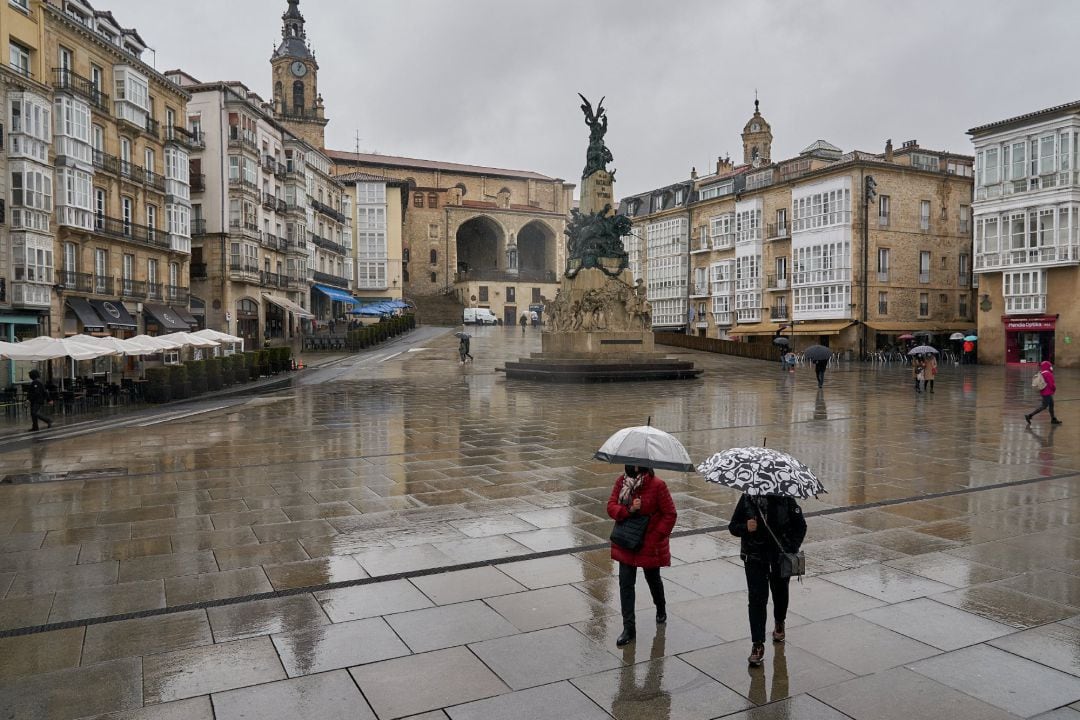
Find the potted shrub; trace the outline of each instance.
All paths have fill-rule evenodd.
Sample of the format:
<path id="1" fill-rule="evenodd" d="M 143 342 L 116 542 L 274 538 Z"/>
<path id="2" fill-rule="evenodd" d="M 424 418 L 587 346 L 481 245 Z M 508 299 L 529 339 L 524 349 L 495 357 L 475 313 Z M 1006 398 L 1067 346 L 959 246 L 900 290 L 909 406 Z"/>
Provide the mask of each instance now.
<path id="1" fill-rule="evenodd" d="M 250 380 L 258 380 L 260 375 L 258 361 L 258 351 L 249 351 L 244 353 L 246 366 L 248 371 L 248 376 Z"/>
<path id="2" fill-rule="evenodd" d="M 187 367 L 181 364 L 168 366 L 169 372 L 169 381 L 172 395 L 172 399 L 182 399 L 190 397 L 191 393 L 191 387 L 187 375 Z"/>
<path id="3" fill-rule="evenodd" d="M 221 387 L 227 387 L 232 385 L 234 381 L 233 377 L 231 357 L 223 357 L 214 358 L 219 368 L 219 371 Z"/>
<path id="4" fill-rule="evenodd" d="M 188 381 L 191 388 L 191 395 L 196 396 L 201 395 L 206 393 L 208 389 L 208 383 L 207 360 L 194 360 L 184 363 L 187 370 Z"/>
<path id="5" fill-rule="evenodd" d="M 161 403 L 168 402 L 171 398 L 171 390 L 169 378 L 169 367 L 152 367 L 147 369 L 145 375 L 147 382 L 145 389 L 145 398 L 148 402 L 157 403 Z"/>
<path id="6" fill-rule="evenodd" d="M 230 357 L 231 364 L 234 382 L 239 383 L 246 383 L 249 379 L 249 373 L 246 364 L 246 355 L 243 353 L 236 353 Z"/>

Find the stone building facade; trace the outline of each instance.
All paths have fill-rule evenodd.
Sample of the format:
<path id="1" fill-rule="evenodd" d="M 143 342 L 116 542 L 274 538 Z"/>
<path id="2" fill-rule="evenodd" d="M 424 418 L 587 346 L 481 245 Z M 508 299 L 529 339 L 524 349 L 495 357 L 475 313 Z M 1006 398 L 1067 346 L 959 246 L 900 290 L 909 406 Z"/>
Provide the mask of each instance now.
<path id="1" fill-rule="evenodd" d="M 408 192 L 402 232 L 402 281 L 405 296 L 453 294 L 467 307 L 488 307 L 505 322 L 513 322 L 543 297 L 553 297 L 565 264 L 565 225 L 573 200 L 573 185 L 538 173 L 473 166 L 427 160 L 371 154 L 328 151 L 338 174 L 361 172 L 404 182 Z"/>
<path id="2" fill-rule="evenodd" d="M 913 140 L 894 152 L 890 141 L 882 154 L 843 151 L 819 140 L 792 159 L 771 161 L 771 130 L 756 107 L 743 133 L 744 157 L 751 162 L 735 166 L 727 159 L 718 160 L 716 172 L 705 177 L 692 173 L 688 212 L 688 313 L 675 328 L 699 335 L 767 343 L 778 334 L 793 336 L 795 348 L 817 343 L 856 354 L 894 345 L 903 333 L 924 333 L 940 344 L 952 333 L 974 329 L 971 236 L 972 158 L 922 149 Z M 621 208 L 645 232 L 666 220 L 670 210 L 656 210 L 664 189 L 625 199 Z M 867 202 L 867 178 L 876 185 L 876 195 Z M 653 300 L 656 283 L 645 277 Z"/>
<path id="3" fill-rule="evenodd" d="M 1073 340 L 1080 338 L 1080 246 L 1080 175 L 1077 171 L 1080 139 L 1080 103 L 1073 102 L 970 129 L 976 156 L 975 209 L 975 270 L 977 274 L 979 298 L 978 327 L 980 362 L 999 364 L 1032 364 L 1048 359 L 1061 367 L 1080 367 L 1080 347 Z"/>

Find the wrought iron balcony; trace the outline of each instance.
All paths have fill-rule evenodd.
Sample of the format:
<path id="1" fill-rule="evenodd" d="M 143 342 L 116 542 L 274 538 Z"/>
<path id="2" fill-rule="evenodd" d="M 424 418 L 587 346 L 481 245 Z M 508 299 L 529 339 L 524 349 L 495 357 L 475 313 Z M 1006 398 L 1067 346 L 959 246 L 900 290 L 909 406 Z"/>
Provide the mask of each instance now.
<path id="1" fill-rule="evenodd" d="M 110 96 L 101 90 L 90 80 L 77 74 L 68 68 L 53 68 L 53 86 L 56 91 L 63 92 L 69 92 L 86 100 L 94 109 L 107 114 L 109 110 Z"/>
<path id="2" fill-rule="evenodd" d="M 147 290 L 147 295 L 148 299 L 164 300 L 164 290 L 165 286 L 163 284 L 155 282 L 146 282 Z"/>
<path id="3" fill-rule="evenodd" d="M 193 279 L 205 279 L 208 277 L 207 272 L 207 263 L 192 263 L 190 266 L 190 277 Z"/>
<path id="4" fill-rule="evenodd" d="M 120 294 L 122 297 L 143 299 L 147 297 L 147 283 L 144 281 L 138 281 L 131 279 L 121 278 L 119 282 L 120 290 Z"/>
<path id="5" fill-rule="evenodd" d="M 165 180 L 163 176 L 140 167 L 129 161 L 125 161 L 96 149 L 92 152 L 92 158 L 95 169 L 102 170 L 111 174 L 151 187 L 160 192 L 165 192 Z"/>
<path id="6" fill-rule="evenodd" d="M 243 149 L 258 150 L 258 146 L 256 136 L 249 131 L 241 131 L 238 126 L 231 126 L 229 131 L 228 140 L 229 147 L 239 147 Z"/>
<path id="7" fill-rule="evenodd" d="M 260 271 L 260 284 L 268 287 L 285 288 L 287 284 L 285 275 L 264 271 Z"/>
<path id="8" fill-rule="evenodd" d="M 83 273 L 61 270 L 56 273 L 58 284 L 63 286 L 63 292 L 86 293 L 88 294 L 93 292 L 94 276 L 88 273 Z"/>
<path id="9" fill-rule="evenodd" d="M 342 255 L 348 255 L 349 253 L 348 249 L 342 245 L 312 233 L 310 236 L 311 238 L 311 242 L 318 247 Z"/>
<path id="10" fill-rule="evenodd" d="M 348 289 L 349 281 L 347 278 L 334 275 L 319 271 L 314 271 L 314 278 L 315 282 L 345 289 Z"/>
<path id="11" fill-rule="evenodd" d="M 201 149 L 204 145 L 201 132 L 191 131 L 179 126 L 165 126 L 165 138 L 166 142 L 172 142 L 180 145 L 190 150 Z"/>
<path id="12" fill-rule="evenodd" d="M 770 309 L 770 319 L 774 321 L 781 320 L 786 320 L 790 319 L 790 312 L 787 306 L 775 306 Z"/>
<path id="13" fill-rule="evenodd" d="M 202 218 L 191 219 L 190 230 L 191 237 L 202 236 L 206 234 L 206 220 Z"/>
<path id="14" fill-rule="evenodd" d="M 303 240 L 286 239 L 286 251 L 290 253 L 296 253 L 306 255 L 307 253 L 307 243 Z"/>
<path id="15" fill-rule="evenodd" d="M 169 249 L 170 245 L 167 233 L 162 230 L 142 225 L 138 225 L 131 222 L 102 215 L 94 215 L 94 233 L 156 248 Z"/>
<path id="16" fill-rule="evenodd" d="M 779 277 L 775 275 L 768 275 L 766 281 L 766 286 L 769 291 L 783 291 L 788 289 L 789 281 L 787 277 Z"/>
<path id="17" fill-rule="evenodd" d="M 164 287 L 164 298 L 168 303 L 186 306 L 188 303 L 190 294 L 189 289 L 181 286 L 170 285 L 166 284 Z"/>
<path id="18" fill-rule="evenodd" d="M 510 271 L 493 268 L 487 269 L 482 268 L 458 271 L 455 275 L 454 283 L 462 283 L 471 281 L 522 282 L 541 282 L 550 283 L 557 282 L 557 276 L 555 272 L 550 270 L 527 268 Z"/>
<path id="19" fill-rule="evenodd" d="M 189 183 L 191 192 L 205 192 L 205 174 L 201 173 L 191 173 L 189 176 Z"/>
<path id="20" fill-rule="evenodd" d="M 785 223 L 767 223 L 767 239 L 779 239 L 786 238 L 790 236 L 789 226 Z"/>
<path id="21" fill-rule="evenodd" d="M 340 223 L 344 223 L 348 222 L 348 218 L 343 214 L 329 206 L 316 200 L 312 199 L 310 202 L 313 209 Z"/>

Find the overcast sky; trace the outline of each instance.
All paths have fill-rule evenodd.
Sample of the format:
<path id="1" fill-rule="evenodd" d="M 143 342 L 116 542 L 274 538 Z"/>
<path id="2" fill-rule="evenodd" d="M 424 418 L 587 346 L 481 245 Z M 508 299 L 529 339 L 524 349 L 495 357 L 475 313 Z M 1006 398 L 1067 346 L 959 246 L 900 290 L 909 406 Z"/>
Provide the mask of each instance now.
<path id="1" fill-rule="evenodd" d="M 885 140 L 917 139 L 923 147 L 969 153 L 968 127 L 1079 99 L 1080 54 L 1074 50 L 1080 3 L 1070 0 L 1041 0 L 1037 3 L 990 0 L 774 0 L 679 0 L 301 0 L 308 36 L 320 64 L 319 84 L 330 122 L 327 139 L 331 149 L 353 150 L 359 131 L 361 151 L 536 171 L 579 183 L 587 138 L 576 92 L 595 100 L 606 94 L 610 120 L 607 143 L 614 154 L 618 195 L 624 196 L 687 178 L 692 166 L 705 173 L 721 154 L 741 158 L 740 131 L 752 112 L 755 87 L 774 134 L 773 159 L 789 158 L 820 137 L 844 149 L 882 150 Z M 135 27 L 155 51 L 158 70 L 180 67 L 202 80 L 238 79 L 265 97 L 270 95 L 269 55 L 278 41 L 286 0 L 94 0 L 97 9 L 112 10 L 122 26 Z"/>

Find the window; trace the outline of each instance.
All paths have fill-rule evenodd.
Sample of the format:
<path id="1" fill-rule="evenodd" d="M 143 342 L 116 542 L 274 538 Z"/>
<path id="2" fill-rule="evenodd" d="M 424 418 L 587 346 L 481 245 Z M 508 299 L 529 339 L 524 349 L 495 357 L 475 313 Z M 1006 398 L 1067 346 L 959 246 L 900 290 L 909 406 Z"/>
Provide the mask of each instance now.
<path id="1" fill-rule="evenodd" d="M 983 181 L 978 184 L 985 185 L 993 185 L 1000 182 L 1000 173 L 999 160 L 1000 152 L 998 148 L 989 148 L 984 151 L 983 155 L 984 163 L 980 166 L 979 173 L 980 179 Z"/>
<path id="2" fill-rule="evenodd" d="M 1042 175 L 1052 173 L 1056 171 L 1055 162 L 1055 136 L 1051 135 L 1042 137 L 1039 142 L 1039 174 Z"/>
<path id="3" fill-rule="evenodd" d="M 877 269 L 879 282 L 887 282 L 889 278 L 890 252 L 890 248 L 879 248 L 877 261 L 878 265 Z"/>
<path id="4" fill-rule="evenodd" d="M 438 257 L 438 253 L 436 249 L 431 249 L 429 255 L 429 262 L 433 265 L 437 264 Z"/>
<path id="5" fill-rule="evenodd" d="M 929 293 L 920 293 L 919 298 L 919 317 L 929 317 Z"/>
<path id="6" fill-rule="evenodd" d="M 169 262 L 169 284 L 174 287 L 180 287 L 180 264 L 176 262 Z"/>
<path id="7" fill-rule="evenodd" d="M 103 84 L 102 77 L 103 79 L 103 73 L 102 68 L 96 65 L 91 65 L 91 70 L 90 77 L 91 83 L 94 89 L 99 92 L 102 90 Z"/>
<path id="8" fill-rule="evenodd" d="M 776 281 L 787 281 L 787 257 L 779 257 L 775 259 L 775 265 Z"/>
<path id="9" fill-rule="evenodd" d="M 793 198 L 793 232 L 797 232 L 822 227 L 846 224 L 850 221 L 850 191 L 847 187 Z"/>
<path id="10" fill-rule="evenodd" d="M 120 142 L 120 160 L 125 164 L 130 164 L 131 160 L 132 147 L 131 142 L 128 138 L 121 137 Z M 122 170 L 127 172 L 127 167 Z"/>
<path id="11" fill-rule="evenodd" d="M 970 231 L 970 216 L 971 218 L 970 206 L 961 204 L 959 207 L 959 226 L 958 230 L 960 234 L 967 235 Z"/>
<path id="12" fill-rule="evenodd" d="M 1025 179 L 1027 175 L 1026 167 L 1025 142 L 1019 142 L 1011 145 L 1007 150 L 1007 155 L 1011 155 L 1006 168 L 1008 175 L 1008 179 L 1015 180 Z"/>
<path id="13" fill-rule="evenodd" d="M 151 148 L 146 148 L 144 151 L 144 168 L 149 172 L 154 172 L 155 162 L 155 151 Z"/>
<path id="14" fill-rule="evenodd" d="M 539 303 L 542 301 L 541 288 L 535 286 L 532 290 L 532 303 Z"/>
<path id="15" fill-rule="evenodd" d="M 888 314 L 888 292 L 878 292 L 878 314 L 883 316 Z"/>
<path id="16" fill-rule="evenodd" d="M 149 229 L 149 236 L 152 241 L 154 237 L 154 232 L 157 226 L 157 208 L 153 205 L 146 205 L 146 223 Z"/>
<path id="17" fill-rule="evenodd" d="M 106 280 L 108 273 L 108 251 L 104 249 L 95 249 L 94 254 L 94 292 L 99 294 L 107 292 L 107 285 Z"/>
<path id="18" fill-rule="evenodd" d="M 96 229 L 101 229 L 104 225 L 104 221 L 106 205 L 106 191 L 101 188 L 94 188 L 94 199 L 95 225 Z"/>
<path id="19" fill-rule="evenodd" d="M 102 126 L 96 124 L 91 127 L 91 144 L 93 150 L 100 153 L 104 151 L 104 130 Z"/>
<path id="20" fill-rule="evenodd" d="M 151 285 L 156 285 L 158 282 L 158 260 L 152 258 L 147 260 L 147 282 Z"/>
<path id="21" fill-rule="evenodd" d="M 437 283 L 437 276 L 435 272 L 431 272 L 433 273 L 430 273 L 430 282 L 434 284 Z"/>
<path id="22" fill-rule="evenodd" d="M 889 225 L 890 209 L 890 197 L 886 195 L 879 195 L 878 200 L 879 206 L 878 219 L 879 225 L 884 226 Z"/>
<path id="23" fill-rule="evenodd" d="M 479 286 L 478 291 L 478 297 L 480 302 L 488 302 L 489 298 L 489 290 L 488 286 Z"/>
<path id="24" fill-rule="evenodd" d="M 966 293 L 961 293 L 959 297 L 959 304 L 958 313 L 961 318 L 968 318 L 968 297 Z"/>
<path id="25" fill-rule="evenodd" d="M 506 287 L 506 302 L 516 302 L 516 288 L 512 286 Z"/>
<path id="26" fill-rule="evenodd" d="M 429 193 L 427 196 L 427 206 L 430 208 L 437 208 L 437 195 L 434 193 Z"/>
<path id="27" fill-rule="evenodd" d="M 930 229 L 930 218 L 931 202 L 928 200 L 922 200 L 920 203 L 920 229 L 925 231 Z"/>
<path id="28" fill-rule="evenodd" d="M 229 156 L 228 161 L 229 168 L 228 173 L 228 178 L 230 183 L 237 183 L 240 179 L 240 172 L 241 160 L 239 156 Z"/>
<path id="29" fill-rule="evenodd" d="M 959 283 L 962 287 L 966 287 L 970 280 L 970 255 L 966 253 L 960 253 L 958 256 L 958 279 Z"/>
<path id="30" fill-rule="evenodd" d="M 16 207 L 23 207 L 48 213 L 52 211 L 52 178 L 50 174 L 37 170 L 36 166 L 12 161 L 11 188 L 12 205 Z"/>
<path id="31" fill-rule="evenodd" d="M 305 92 L 304 83 L 300 81 L 295 81 L 293 84 L 293 110 L 294 114 L 302 116 L 305 110 Z"/>
<path id="32" fill-rule="evenodd" d="M 947 294 L 943 293 L 939 295 L 939 303 L 943 306 L 947 306 L 949 303 L 949 298 Z"/>
<path id="33" fill-rule="evenodd" d="M 414 207 L 420 208 L 424 208 L 424 197 L 422 193 L 414 193 L 413 198 Z"/>
<path id="34" fill-rule="evenodd" d="M 939 157 L 920 153 L 911 153 L 911 166 L 919 169 L 937 172 L 939 170 L 940 162 Z"/>
<path id="35" fill-rule="evenodd" d="M 30 56 L 31 50 L 23 46 L 12 40 L 8 43 L 10 48 L 9 55 L 9 64 L 12 69 L 23 76 L 30 77 Z"/>
<path id="36" fill-rule="evenodd" d="M 134 279 L 135 254 L 124 254 L 122 260 L 122 279 L 126 281 L 130 281 Z"/>
<path id="37" fill-rule="evenodd" d="M 123 229 L 124 235 L 129 236 L 131 235 L 132 227 L 131 229 L 133 214 L 133 200 L 129 197 L 122 197 L 121 203 L 122 205 L 122 213 Z"/>
<path id="38" fill-rule="evenodd" d="M 9 3 L 26 12 L 30 11 L 29 10 L 29 0 L 9 0 Z"/>
<path id="39" fill-rule="evenodd" d="M 921 251 L 919 257 L 919 283 L 930 283 L 931 251 Z"/>
<path id="40" fill-rule="evenodd" d="M 78 271 L 78 252 L 77 247 L 74 243 L 66 242 L 63 246 L 63 271 L 67 273 L 74 273 Z"/>

